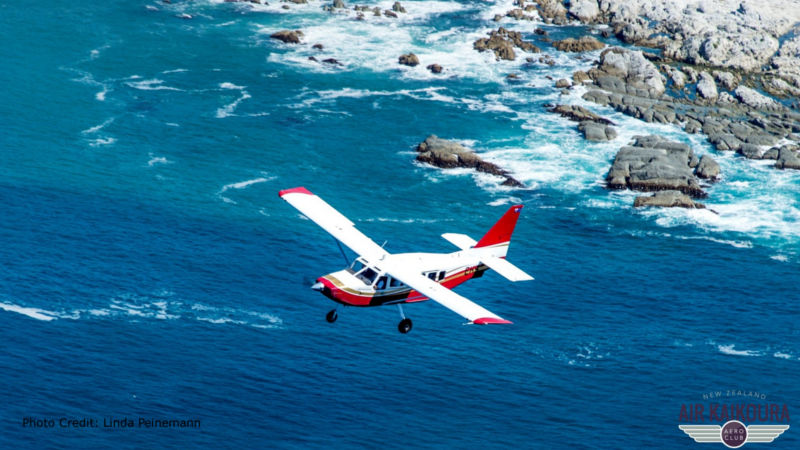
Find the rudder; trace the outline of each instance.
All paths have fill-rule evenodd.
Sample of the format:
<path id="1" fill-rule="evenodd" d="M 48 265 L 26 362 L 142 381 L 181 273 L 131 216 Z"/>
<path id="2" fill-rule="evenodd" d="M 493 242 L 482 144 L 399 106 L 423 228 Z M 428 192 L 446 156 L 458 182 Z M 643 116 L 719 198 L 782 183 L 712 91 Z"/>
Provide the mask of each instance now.
<path id="1" fill-rule="evenodd" d="M 524 205 L 512 205 L 507 211 L 477 243 L 474 248 L 486 247 L 498 244 L 510 242 L 511 237 L 515 228 L 521 210 Z"/>

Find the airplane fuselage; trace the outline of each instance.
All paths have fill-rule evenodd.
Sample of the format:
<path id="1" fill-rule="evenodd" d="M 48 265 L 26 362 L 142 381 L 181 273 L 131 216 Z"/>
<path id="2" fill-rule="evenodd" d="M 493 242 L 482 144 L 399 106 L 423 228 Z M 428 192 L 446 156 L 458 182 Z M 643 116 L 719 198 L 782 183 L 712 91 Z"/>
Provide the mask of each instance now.
<path id="1" fill-rule="evenodd" d="M 426 296 L 405 285 L 387 274 L 380 272 L 380 265 L 368 266 L 358 258 L 350 267 L 318 278 L 315 288 L 333 301 L 350 306 L 365 307 L 401 303 L 410 303 L 428 300 Z M 481 277 L 488 267 L 469 257 L 462 251 L 447 254 L 417 253 L 395 254 L 390 257 L 406 260 L 426 261 L 427 270 L 422 271 L 423 275 L 449 289 L 453 288 L 471 279 Z"/>

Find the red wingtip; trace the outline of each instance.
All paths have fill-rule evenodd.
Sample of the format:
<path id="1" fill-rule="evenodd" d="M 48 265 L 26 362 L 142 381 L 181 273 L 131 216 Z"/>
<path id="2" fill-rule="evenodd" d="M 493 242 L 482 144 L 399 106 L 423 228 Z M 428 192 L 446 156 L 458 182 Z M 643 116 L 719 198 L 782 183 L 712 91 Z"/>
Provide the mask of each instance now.
<path id="1" fill-rule="evenodd" d="M 488 318 L 480 318 L 473 321 L 474 324 L 482 325 L 493 324 L 512 324 L 512 322 L 504 319 L 494 318 L 490 318 L 486 317 Z"/>
<path id="2" fill-rule="evenodd" d="M 287 189 L 279 191 L 279 196 L 282 197 L 287 194 L 294 193 L 298 193 L 310 195 L 314 195 L 308 190 L 304 187 L 294 187 L 296 188 Z"/>

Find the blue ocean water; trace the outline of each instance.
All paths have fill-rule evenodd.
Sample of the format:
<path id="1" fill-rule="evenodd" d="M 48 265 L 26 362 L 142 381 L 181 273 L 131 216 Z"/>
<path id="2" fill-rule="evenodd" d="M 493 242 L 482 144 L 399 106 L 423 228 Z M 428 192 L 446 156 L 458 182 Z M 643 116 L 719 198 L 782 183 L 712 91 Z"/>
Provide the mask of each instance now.
<path id="1" fill-rule="evenodd" d="M 703 393 L 731 390 L 754 391 L 795 411 L 800 406 L 798 301 L 800 175 L 718 154 L 724 180 L 708 189 L 710 211 L 633 211 L 631 193 L 606 192 L 601 183 L 616 150 L 634 135 L 655 132 L 692 144 L 698 154 L 712 151 L 700 136 L 687 136 L 674 127 L 647 125 L 592 105 L 620 124 L 620 138 L 608 144 L 586 144 L 570 122 L 545 112 L 545 103 L 582 103 L 579 91 L 562 97 L 551 81 L 591 66 L 591 59 L 544 49 L 557 63 L 498 62 L 471 49 L 473 41 L 497 25 L 489 19 L 511 8 L 511 2 L 407 1 L 399 19 L 322 12 L 322 2 L 261 5 L 177 0 L 171 2 L 0 2 L 0 141 L 2 148 L 0 191 L 0 396 L 0 446 L 4 448 L 375 447 L 675 448 L 696 446 L 677 428 L 681 404 L 701 402 Z M 415 329 L 406 337 L 397 333 L 398 312 L 392 308 L 344 309 L 334 326 L 323 320 L 332 303 L 308 288 L 315 278 L 344 265 L 335 241 L 278 198 L 277 190 L 302 185 L 319 194 L 390 251 L 453 251 L 439 234 L 456 231 L 478 237 L 514 202 L 525 203 L 508 259 L 536 277 L 535 282 L 512 284 L 493 273 L 459 287 L 457 291 L 515 322 L 509 327 L 461 326 L 462 319 L 431 301 L 406 307 Z M 465 171 L 442 171 L 415 164 L 413 148 L 429 134 L 465 142 L 530 186 L 524 190 L 501 189 L 495 179 Z M 25 417 L 198 419 L 200 429 L 23 428 Z M 302 28 L 305 44 L 293 47 L 268 38 L 273 31 Z M 797 449 L 800 438 L 792 428 L 768 447 Z M 398 54 L 415 51 L 423 63 L 414 69 L 396 65 Z M 547 27 L 554 38 L 583 33 L 583 29 Z M 532 39 L 537 23 L 508 23 Z M 343 66 L 316 64 L 307 57 L 336 58 Z M 436 77 L 423 68 L 434 61 L 446 68 Z M 392 1 L 365 2 L 388 10 Z"/>

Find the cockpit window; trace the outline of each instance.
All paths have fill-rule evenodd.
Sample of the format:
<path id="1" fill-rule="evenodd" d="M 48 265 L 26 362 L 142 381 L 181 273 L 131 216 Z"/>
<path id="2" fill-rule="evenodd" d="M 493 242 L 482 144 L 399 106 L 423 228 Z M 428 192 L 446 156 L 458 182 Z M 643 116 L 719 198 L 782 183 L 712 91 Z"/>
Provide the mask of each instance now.
<path id="1" fill-rule="evenodd" d="M 389 283 L 390 287 L 398 287 L 403 286 L 403 283 L 398 280 L 394 278 L 391 278 Z"/>
<path id="2" fill-rule="evenodd" d="M 387 284 L 387 277 L 385 276 L 380 276 L 375 284 L 375 289 L 378 290 L 382 290 L 386 288 Z"/>
<path id="3" fill-rule="evenodd" d="M 366 284 L 371 286 L 378 274 L 372 268 L 366 267 L 360 272 L 355 275 L 362 280 Z"/>
<path id="4" fill-rule="evenodd" d="M 434 281 L 436 281 L 437 272 L 429 272 L 427 275 L 428 278 Z"/>

